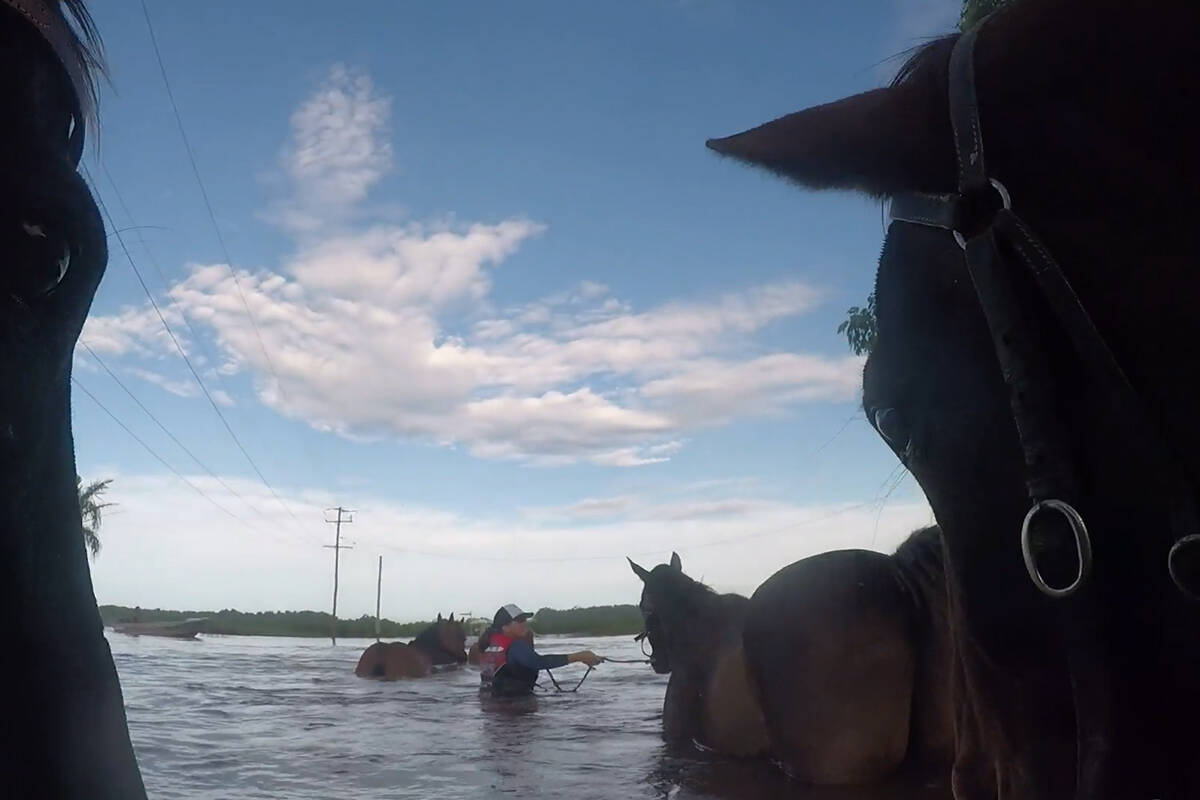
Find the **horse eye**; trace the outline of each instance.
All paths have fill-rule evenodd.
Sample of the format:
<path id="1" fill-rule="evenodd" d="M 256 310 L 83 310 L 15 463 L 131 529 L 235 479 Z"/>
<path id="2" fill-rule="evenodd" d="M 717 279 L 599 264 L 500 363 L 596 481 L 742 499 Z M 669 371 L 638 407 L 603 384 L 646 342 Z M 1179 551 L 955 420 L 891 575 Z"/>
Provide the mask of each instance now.
<path id="1" fill-rule="evenodd" d="M 874 426 L 885 440 L 895 448 L 903 450 L 907 447 L 909 440 L 909 433 L 903 417 L 898 410 L 891 408 L 875 409 L 873 416 Z"/>
<path id="2" fill-rule="evenodd" d="M 27 298 L 39 297 L 48 293 L 61 283 L 69 270 L 71 254 L 69 244 L 50 235 L 42 225 L 21 220 L 20 227 L 23 236 L 18 247 L 35 266 L 21 277 L 20 285 L 14 287 L 18 293 Z"/>

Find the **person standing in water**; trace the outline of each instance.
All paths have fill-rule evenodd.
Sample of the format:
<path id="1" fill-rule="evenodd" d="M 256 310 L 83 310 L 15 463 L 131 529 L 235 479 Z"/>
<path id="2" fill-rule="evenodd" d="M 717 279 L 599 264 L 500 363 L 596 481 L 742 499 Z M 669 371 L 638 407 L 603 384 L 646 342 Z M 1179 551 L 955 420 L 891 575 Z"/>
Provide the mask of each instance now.
<path id="1" fill-rule="evenodd" d="M 603 659 L 588 649 L 569 654 L 539 655 L 527 641 L 529 615 L 514 604 L 507 604 L 496 612 L 491 626 L 481 635 L 479 643 L 483 654 L 482 659 L 481 688 L 489 689 L 495 695 L 510 696 L 531 694 L 540 671 L 558 668 L 573 663 L 583 663 L 590 667 L 598 665 Z"/>

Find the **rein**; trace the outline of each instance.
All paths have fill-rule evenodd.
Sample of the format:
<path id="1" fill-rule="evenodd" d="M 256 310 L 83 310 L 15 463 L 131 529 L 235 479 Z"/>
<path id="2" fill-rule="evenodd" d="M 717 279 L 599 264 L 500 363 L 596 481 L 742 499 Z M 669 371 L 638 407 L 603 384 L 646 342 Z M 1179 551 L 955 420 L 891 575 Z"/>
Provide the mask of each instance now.
<path id="1" fill-rule="evenodd" d="M 1090 576 L 1093 557 L 1091 539 L 1084 519 L 1074 506 L 1080 483 L 1055 392 L 1054 373 L 1041 345 L 1048 332 L 1023 305 L 1008 262 L 1016 261 L 1033 279 L 1084 367 L 1111 391 L 1115 411 L 1136 422 L 1147 434 L 1147 454 L 1166 477 L 1171 532 L 1175 541 L 1168 555 L 1168 570 L 1175 585 L 1188 596 L 1197 596 L 1182 580 L 1176 569 L 1176 553 L 1199 541 L 1194 494 L 1175 455 L 1166 447 L 1161 431 L 1150 420 L 1134 387 L 1051 253 L 1014 209 L 1007 187 L 988 172 L 985 162 L 973 60 L 977 36 L 990 16 L 956 40 L 949 61 L 949 108 L 958 166 L 958 192 L 947 194 L 905 193 L 892 198 L 890 220 L 949 230 L 964 252 L 966 265 L 990 331 L 995 352 L 1009 390 L 1010 402 L 1026 464 L 1026 485 L 1031 504 L 1020 529 L 1020 545 L 1025 567 L 1035 587 L 1051 598 L 1065 598 L 1077 592 Z M 1051 587 L 1038 567 L 1032 533 L 1040 517 L 1055 513 L 1067 523 L 1073 537 L 1078 566 L 1074 579 L 1067 586 Z"/>
<path id="2" fill-rule="evenodd" d="M 570 689 L 563 689 L 554 676 L 551 670 L 547 669 L 546 672 L 550 679 L 557 693 L 576 693 L 594 669 L 595 668 L 589 665 L 585 673 L 574 687 Z"/>
<path id="3" fill-rule="evenodd" d="M 555 689 L 559 693 L 573 693 L 577 692 L 587 678 L 593 672 L 594 667 L 589 665 L 584 674 L 573 688 L 569 689 L 563 689 L 554 676 L 552 671 L 548 669 L 546 671 Z M 634 664 L 647 664 L 651 663 L 649 659 L 623 659 L 607 657 L 601 657 L 603 663 Z"/>

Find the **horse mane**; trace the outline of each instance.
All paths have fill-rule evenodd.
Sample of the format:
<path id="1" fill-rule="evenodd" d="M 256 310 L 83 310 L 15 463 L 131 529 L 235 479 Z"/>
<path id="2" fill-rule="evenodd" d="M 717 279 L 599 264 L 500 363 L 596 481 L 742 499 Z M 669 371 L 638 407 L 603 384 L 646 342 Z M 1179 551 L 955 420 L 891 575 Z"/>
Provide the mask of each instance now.
<path id="1" fill-rule="evenodd" d="M 70 51 L 74 61 L 73 67 L 83 79 L 84 96 L 80 98 L 82 110 L 89 123 L 94 125 L 98 100 L 97 77 L 107 74 L 102 42 L 93 18 L 82 0 L 60 0 L 57 4 L 51 3 L 52 12 L 58 15 L 61 23 L 72 32 Z"/>
<path id="2" fill-rule="evenodd" d="M 664 609 L 664 615 L 682 619 L 702 617 L 702 623 L 706 625 L 719 621 L 715 616 L 736 611 L 748 601 L 745 597 L 735 594 L 721 594 L 699 580 L 667 565 L 660 565 L 651 570 L 651 578 L 655 584 L 653 593 L 656 604 Z"/>
<path id="3" fill-rule="evenodd" d="M 719 596 L 717 592 L 702 582 L 666 565 L 659 565 L 652 570 L 651 574 L 658 578 L 666 593 L 670 595 L 672 599 L 679 597 L 690 604 L 702 605 Z"/>
<path id="4" fill-rule="evenodd" d="M 909 50 L 908 56 L 899 68 L 890 85 L 894 87 L 909 83 L 932 79 L 946 81 L 946 69 L 952 48 L 960 35 L 956 33 L 939 37 Z"/>
<path id="5" fill-rule="evenodd" d="M 941 531 L 938 526 L 932 525 L 915 531 L 894 551 L 893 560 L 897 570 L 897 580 L 904 591 L 908 594 L 917 610 L 934 617 L 940 617 L 947 612 L 947 592 Z"/>

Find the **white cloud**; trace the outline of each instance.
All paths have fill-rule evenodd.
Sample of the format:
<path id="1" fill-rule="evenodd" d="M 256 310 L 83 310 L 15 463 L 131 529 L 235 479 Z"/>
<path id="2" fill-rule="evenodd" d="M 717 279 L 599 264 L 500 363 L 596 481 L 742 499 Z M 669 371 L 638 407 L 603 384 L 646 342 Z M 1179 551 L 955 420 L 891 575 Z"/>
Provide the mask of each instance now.
<path id="1" fill-rule="evenodd" d="M 715 424 L 745 413 L 781 413 L 795 403 L 817 401 L 843 402 L 854 397 L 861 384 L 861 369 L 865 359 L 858 357 L 831 359 L 791 353 L 777 353 L 739 362 L 698 360 L 670 376 L 649 381 L 640 388 L 640 395 L 682 410 L 681 416 L 694 424 Z"/>
<path id="2" fill-rule="evenodd" d="M 161 357 L 175 352 L 175 348 L 157 313 L 147 304 L 140 307 L 127 307 L 113 315 L 92 315 L 85 320 L 80 339 L 98 353 L 104 355 L 116 355 L 130 353 L 145 357 Z M 173 309 L 169 307 L 162 312 L 173 331 L 177 324 L 182 324 L 182 317 Z M 188 342 L 175 332 L 181 347 L 190 355 Z"/>
<path id="3" fill-rule="evenodd" d="M 851 400 L 857 388 L 861 361 L 785 353 L 746 357 L 744 337 L 778 319 L 808 310 L 814 293 L 799 283 L 765 287 L 703 303 L 676 304 L 642 313 L 601 313 L 608 301 L 597 296 L 577 314 L 593 321 L 578 324 L 559 318 L 536 324 L 515 319 L 491 319 L 458 336 L 441 321 L 442 309 L 456 298 L 477 297 L 488 280 L 482 261 L 506 250 L 518 236 L 534 236 L 536 227 L 475 226 L 462 234 L 442 230 L 435 235 L 456 261 L 471 252 L 455 280 L 432 278 L 446 254 L 414 259 L 395 255 L 362 266 L 347 247 L 344 261 L 317 268 L 318 259 L 302 255 L 304 280 L 268 273 L 240 273 L 241 296 L 225 266 L 200 266 L 170 292 L 174 309 L 211 328 L 231 367 L 253 373 L 260 401 L 286 415 L 347 436 L 401 436 L 464 446 L 478 456 L 553 464 L 584 460 L 611 466 L 635 466 L 669 459 L 688 429 L 724 423 L 739 416 L 782 413 L 797 403 Z M 396 287 L 354 284 L 328 274 L 339 269 L 346 273 L 373 271 L 405 276 Z M 129 352 L 138 353 L 155 345 L 139 336 L 146 319 L 126 317 Z M 243 296 L 255 315 L 257 332 L 245 314 Z M 412 231 L 393 231 L 396 237 L 420 236 Z M 268 364 L 259 337 L 271 356 Z M 438 248 L 415 247 L 429 254 Z"/>
<path id="4" fill-rule="evenodd" d="M 283 152 L 283 167 L 292 184 L 293 193 L 287 202 L 281 204 L 268 216 L 288 228 L 299 231 L 312 231 L 325 225 L 365 199 L 369 191 L 392 167 L 392 148 L 387 136 L 390 113 L 390 99 L 378 95 L 369 76 L 340 64 L 334 66 L 321 86 L 291 116 L 291 139 Z"/>
<path id="5" fill-rule="evenodd" d="M 319 429 L 357 438 L 396 436 L 464 448 L 481 457 L 550 464 L 584 461 L 611 466 L 637 466 L 669 460 L 695 428 L 726 423 L 741 416 L 785 413 L 801 402 L 847 402 L 857 391 L 860 361 L 776 351 L 755 341 L 769 325 L 807 313 L 820 303 L 823 293 L 800 281 L 782 281 L 710 297 L 670 301 L 637 311 L 602 283 L 587 279 L 508 309 L 496 310 L 492 290 L 499 268 L 546 227 L 518 217 L 488 223 L 348 222 L 392 164 L 386 136 L 390 108 L 366 76 L 338 66 L 292 117 L 292 135 L 281 160 L 289 188 L 271 216 L 296 234 L 295 249 L 276 270 L 240 270 L 236 279 L 224 264 L 193 264 L 170 290 L 164 312 L 177 330 L 183 324 L 213 338 L 221 362 L 211 367 L 220 374 L 249 373 L 260 403 Z M 143 307 L 88 319 L 83 338 L 104 355 L 124 355 L 142 361 L 174 357 L 153 309 Z M 137 375 L 187 397 L 195 391 L 139 364 Z"/>
<path id="6" fill-rule="evenodd" d="M 802 505 L 738 494 L 732 485 L 728 494 L 709 488 L 700 496 L 662 500 L 654 494 L 584 499 L 557 509 L 540 509 L 538 519 L 476 518 L 407 500 L 386 501 L 360 496 L 354 524 L 342 532 L 356 547 L 342 556 L 339 613 L 347 618 L 374 612 L 376 555 L 384 556 L 383 614 L 396 619 L 426 619 L 439 611 L 488 610 L 510 599 L 534 607 L 636 602 L 640 587 L 623 559 L 628 555 L 648 566 L 665 561 L 673 550 L 681 554 L 686 571 L 723 591 L 749 592 L 786 563 L 826 550 L 853 547 L 891 551 L 910 531 L 931 521 L 928 508 L 923 502 L 889 503 L 881 509 L 869 504 Z M 203 475 L 188 478 L 256 528 L 252 531 L 217 511 L 174 477 L 104 473 L 116 477 L 109 494 L 120 513 L 107 517 L 101 533 L 104 548 L 92 567 L 97 599 L 103 603 L 209 610 L 232 606 L 245 610 L 327 608 L 331 589 L 331 566 L 320 526 L 297 526 L 261 484 L 229 476 L 223 479 L 259 511 L 224 492 L 216 480 Z M 338 502 L 323 490 L 277 490 L 300 519 L 321 520 L 322 509 Z M 527 597 L 511 598 L 513 585 L 529 586 Z"/>
<path id="7" fill-rule="evenodd" d="M 192 380 L 173 380 L 153 371 L 135 367 L 125 369 L 128 373 L 145 381 L 160 387 L 169 393 L 182 397 L 194 397 L 200 394 L 197 384 Z"/>

